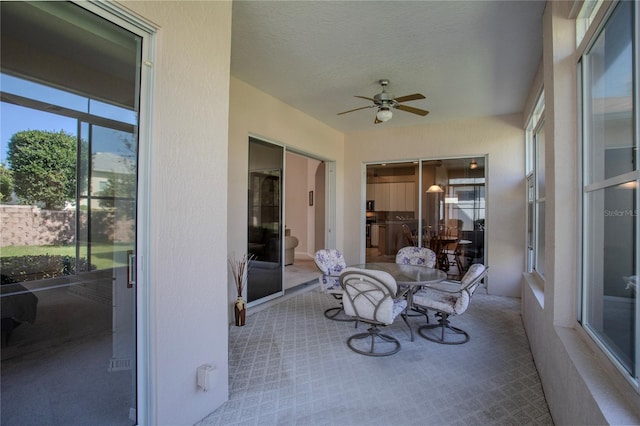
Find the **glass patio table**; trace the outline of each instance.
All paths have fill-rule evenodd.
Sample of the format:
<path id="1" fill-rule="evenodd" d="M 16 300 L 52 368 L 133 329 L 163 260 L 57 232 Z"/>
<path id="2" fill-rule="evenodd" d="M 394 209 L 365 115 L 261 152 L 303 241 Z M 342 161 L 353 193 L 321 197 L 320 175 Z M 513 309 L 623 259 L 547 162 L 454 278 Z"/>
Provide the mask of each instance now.
<path id="1" fill-rule="evenodd" d="M 352 267 L 368 270 L 375 270 L 384 271 L 390 274 L 396 281 L 399 287 L 404 286 L 409 287 L 406 293 L 407 305 L 407 310 L 414 310 L 413 301 L 413 294 L 422 286 L 433 284 L 443 281 L 447 278 L 447 273 L 439 269 L 418 265 L 378 262 L 372 262 L 363 264 L 349 265 Z M 413 331 L 410 326 L 411 336 L 411 341 L 413 341 Z"/>

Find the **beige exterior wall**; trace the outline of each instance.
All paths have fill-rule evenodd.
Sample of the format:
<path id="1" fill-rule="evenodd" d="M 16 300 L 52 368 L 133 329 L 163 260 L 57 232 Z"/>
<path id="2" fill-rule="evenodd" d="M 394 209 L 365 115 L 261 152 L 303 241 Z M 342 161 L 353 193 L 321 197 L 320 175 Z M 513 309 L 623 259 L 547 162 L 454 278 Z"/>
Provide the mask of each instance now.
<path id="1" fill-rule="evenodd" d="M 545 91 L 546 179 L 546 271 L 544 283 L 532 275 L 525 274 L 522 280 L 522 316 L 536 366 L 541 378 L 546 398 L 555 424 L 640 424 L 640 397 L 587 335 L 577 321 L 580 251 L 578 244 L 580 208 L 578 198 L 581 188 L 578 176 L 579 165 L 577 128 L 576 91 L 575 21 L 568 19 L 570 2 L 549 2 L 543 20 L 544 49 L 543 56 L 542 79 L 538 78 L 532 87 L 528 104 L 532 105 L 542 83 Z"/>
<path id="2" fill-rule="evenodd" d="M 489 293 L 520 298 L 520 279 L 524 266 L 525 187 L 524 172 L 524 137 L 521 114 L 456 122 L 428 124 L 408 128 L 379 130 L 368 132 L 346 134 L 345 175 L 345 194 L 351 195 L 344 198 L 345 212 L 345 227 L 349 232 L 345 239 L 345 255 L 349 263 L 364 261 L 364 184 L 364 163 L 401 160 L 452 158 L 466 156 L 487 156 L 487 176 L 486 191 L 487 201 L 486 224 L 487 251 L 486 262 L 492 268 L 488 279 Z M 360 198 L 351 194 L 361 194 Z"/>
<path id="3" fill-rule="evenodd" d="M 344 237 L 344 208 L 341 201 L 344 197 L 344 135 L 309 116 L 264 93 L 232 76 L 229 101 L 230 109 L 229 131 L 228 208 L 228 223 L 229 235 L 227 247 L 229 253 L 241 254 L 246 252 L 247 236 L 248 141 L 250 136 L 287 147 L 315 158 L 336 163 L 336 199 L 339 200 L 335 208 L 336 220 L 336 246 L 342 247 Z M 229 278 L 229 304 L 234 301 L 236 296 L 233 281 Z M 291 234 L 300 237 L 297 230 Z"/>

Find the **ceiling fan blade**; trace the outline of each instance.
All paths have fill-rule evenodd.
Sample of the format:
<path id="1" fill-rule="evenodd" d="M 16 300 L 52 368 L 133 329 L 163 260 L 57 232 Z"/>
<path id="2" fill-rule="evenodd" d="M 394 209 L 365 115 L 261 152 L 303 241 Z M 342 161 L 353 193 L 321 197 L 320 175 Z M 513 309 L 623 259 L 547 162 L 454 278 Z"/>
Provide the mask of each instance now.
<path id="1" fill-rule="evenodd" d="M 367 97 L 363 96 L 354 95 L 354 97 L 355 97 L 367 100 L 374 102 L 374 99 L 372 98 Z"/>
<path id="2" fill-rule="evenodd" d="M 424 110 L 404 105 L 397 105 L 396 108 L 397 109 L 401 110 L 415 114 L 423 116 L 425 116 L 430 113 L 429 112 L 429 111 Z"/>
<path id="3" fill-rule="evenodd" d="M 425 96 L 421 94 L 417 93 L 416 94 L 408 95 L 396 98 L 395 97 L 395 101 L 399 103 L 402 102 L 425 99 Z"/>
<path id="4" fill-rule="evenodd" d="M 336 115 L 340 115 L 355 111 L 363 109 L 371 108 L 375 106 L 376 105 L 372 105 L 370 106 L 366 106 L 353 109 L 339 113 Z"/>

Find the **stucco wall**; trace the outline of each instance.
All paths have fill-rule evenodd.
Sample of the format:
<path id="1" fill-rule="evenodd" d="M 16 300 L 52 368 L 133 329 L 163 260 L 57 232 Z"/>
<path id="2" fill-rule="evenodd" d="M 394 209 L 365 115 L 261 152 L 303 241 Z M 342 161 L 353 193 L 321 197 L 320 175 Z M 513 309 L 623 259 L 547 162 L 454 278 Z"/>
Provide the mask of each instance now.
<path id="1" fill-rule="evenodd" d="M 158 27 L 153 65 L 151 135 L 151 144 L 141 147 L 141 163 L 151 174 L 143 178 L 141 200 L 148 203 L 148 217 L 141 218 L 142 244 L 146 249 L 140 262 L 151 269 L 140 271 L 144 279 L 137 292 L 149 299 L 148 316 L 139 319 L 149 328 L 142 340 L 147 343 L 150 354 L 140 353 L 145 369 L 150 373 L 148 383 L 139 382 L 139 392 L 148 397 L 150 414 L 146 424 L 165 425 L 192 424 L 211 412 L 228 398 L 228 296 L 226 251 L 220 249 L 227 241 L 228 115 L 232 2 L 176 2 L 142 1 L 121 3 Z M 197 390 L 195 369 L 206 362 L 216 368 L 209 392 Z"/>
<path id="2" fill-rule="evenodd" d="M 364 213 L 364 198 L 351 196 L 355 194 L 363 194 L 364 182 L 363 163 L 400 160 L 453 158 L 459 156 L 487 156 L 486 194 L 487 200 L 486 222 L 487 250 L 486 262 L 491 268 L 488 280 L 489 293 L 520 298 L 520 278 L 524 267 L 525 191 L 524 168 L 524 134 L 521 114 L 513 115 L 455 122 L 429 124 L 409 128 L 380 130 L 369 132 L 350 133 L 346 135 L 345 168 L 345 194 L 352 194 L 344 198 L 345 211 L 350 212 L 345 219 L 345 229 L 349 230 L 345 243 L 345 255 L 349 262 L 365 261 L 364 242 L 362 232 Z"/>
<path id="3" fill-rule="evenodd" d="M 247 234 L 247 216 L 248 142 L 249 135 L 290 148 L 318 159 L 336 161 L 336 198 L 343 199 L 344 135 L 337 131 L 247 84 L 240 80 L 232 77 L 230 91 L 229 151 L 228 206 L 230 212 L 238 212 L 228 216 L 228 227 L 229 231 L 228 252 L 239 254 L 246 252 Z M 344 213 L 342 203 L 337 203 L 336 212 L 336 226 L 334 230 L 338 247 L 342 246 L 345 237 L 343 222 Z M 233 282 L 229 276 L 229 305 L 235 298 L 235 288 Z"/>
<path id="4" fill-rule="evenodd" d="M 542 82 L 538 77 L 531 88 L 528 105 L 532 105 L 544 82 L 545 105 L 546 167 L 546 247 L 545 260 L 546 266 L 544 282 L 533 275 L 525 274 L 522 280 L 522 316 L 536 366 L 539 373 L 552 416 L 556 424 L 640 424 L 640 397 L 584 331 L 577 320 L 578 308 L 580 250 L 578 244 L 580 207 L 577 195 L 580 191 L 578 173 L 579 163 L 577 125 L 576 91 L 575 22 L 568 18 L 571 2 L 549 2 L 546 7 L 543 19 L 544 46 L 543 51 Z"/>

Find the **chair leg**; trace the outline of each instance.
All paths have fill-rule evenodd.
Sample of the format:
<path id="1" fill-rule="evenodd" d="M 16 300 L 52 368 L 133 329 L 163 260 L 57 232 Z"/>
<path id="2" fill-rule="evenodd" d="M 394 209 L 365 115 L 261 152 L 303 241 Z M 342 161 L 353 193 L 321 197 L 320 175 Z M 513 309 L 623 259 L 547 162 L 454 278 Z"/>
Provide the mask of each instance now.
<path id="1" fill-rule="evenodd" d="M 456 345 L 466 343 L 470 338 L 467 332 L 459 328 L 450 325 L 448 319 L 448 314 L 441 314 L 437 324 L 432 324 L 424 325 L 418 328 L 418 334 L 428 340 L 441 344 Z M 459 335 L 464 336 L 460 339 L 446 339 L 445 334 L 448 336 L 454 336 Z M 440 337 L 434 336 L 432 332 L 428 334 L 426 330 L 440 331 Z M 448 329 L 451 333 L 446 333 Z"/>
<path id="2" fill-rule="evenodd" d="M 339 317 L 340 314 L 345 312 L 344 311 L 342 306 L 336 307 L 330 308 L 324 311 L 324 316 L 328 319 L 336 321 L 347 322 L 355 321 L 354 320 L 354 319 L 350 317 Z"/>
<path id="3" fill-rule="evenodd" d="M 414 340 L 414 337 L 413 330 L 409 324 L 407 320 L 408 314 L 406 309 L 405 312 L 400 315 L 405 323 L 409 329 L 410 333 L 410 339 L 413 343 Z M 427 318 L 428 320 L 428 317 Z"/>
<path id="4" fill-rule="evenodd" d="M 401 344 L 397 339 L 391 336 L 381 333 L 379 329 L 374 325 L 372 325 L 367 332 L 353 335 L 347 340 L 347 344 L 350 349 L 357 353 L 368 356 L 380 357 L 395 354 L 401 349 Z M 367 338 L 371 339 L 370 341 L 369 350 L 363 350 L 354 346 L 354 340 L 362 340 Z M 383 343 L 393 343 L 393 348 L 385 352 L 376 352 L 376 341 Z"/>

